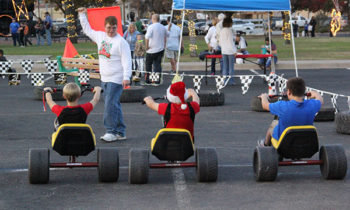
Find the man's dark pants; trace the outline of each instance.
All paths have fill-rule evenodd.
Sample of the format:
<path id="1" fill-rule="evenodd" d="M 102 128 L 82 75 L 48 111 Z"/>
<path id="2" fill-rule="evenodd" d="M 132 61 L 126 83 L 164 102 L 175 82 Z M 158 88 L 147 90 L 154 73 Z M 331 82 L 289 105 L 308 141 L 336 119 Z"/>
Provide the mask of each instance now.
<path id="1" fill-rule="evenodd" d="M 149 79 L 150 72 L 152 72 L 152 65 L 154 65 L 154 72 L 162 73 L 161 62 L 164 52 L 164 50 L 161 51 L 156 53 L 147 53 L 146 56 L 146 72 L 147 70 L 146 77 L 146 83 L 150 83 L 151 82 Z M 160 79 L 155 83 L 160 83 Z"/>

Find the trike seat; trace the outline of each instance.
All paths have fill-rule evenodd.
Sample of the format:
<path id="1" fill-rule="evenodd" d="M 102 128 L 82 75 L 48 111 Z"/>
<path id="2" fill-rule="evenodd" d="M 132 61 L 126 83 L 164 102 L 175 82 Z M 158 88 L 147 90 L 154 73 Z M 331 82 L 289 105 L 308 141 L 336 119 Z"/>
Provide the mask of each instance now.
<path id="1" fill-rule="evenodd" d="M 160 130 L 159 130 L 155 138 L 153 138 L 151 144 L 151 148 L 152 154 L 156 156 L 159 160 L 174 161 L 185 161 L 194 154 L 194 146 L 192 138 L 190 133 L 188 130 L 184 129 L 165 128 Z"/>
<path id="2" fill-rule="evenodd" d="M 96 142 L 94 133 L 91 127 L 87 124 L 75 123 L 70 124 L 63 124 L 58 128 L 56 132 L 52 134 L 52 145 L 53 149 L 61 155 L 76 156 L 84 156 L 88 154 L 95 149 Z"/>
<path id="3" fill-rule="evenodd" d="M 318 152 L 319 148 L 317 132 L 315 127 L 310 125 L 304 126 L 291 126 L 285 129 L 280 137 L 278 141 L 272 137 L 272 145 L 283 158 L 288 158 L 295 159 L 308 158 L 312 157 L 314 154 Z"/>

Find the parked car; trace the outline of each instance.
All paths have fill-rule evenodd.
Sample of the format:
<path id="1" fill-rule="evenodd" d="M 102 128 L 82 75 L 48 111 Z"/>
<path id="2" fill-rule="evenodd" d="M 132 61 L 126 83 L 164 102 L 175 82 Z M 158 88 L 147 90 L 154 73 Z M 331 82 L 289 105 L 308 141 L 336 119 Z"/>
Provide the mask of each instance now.
<path id="1" fill-rule="evenodd" d="M 68 31 L 67 26 L 68 28 L 68 23 L 64 21 L 52 21 L 52 30 L 53 34 L 59 35 L 62 36 L 66 36 Z M 80 24 L 80 21 L 78 19 L 75 21 L 76 27 L 76 31 L 78 35 L 81 34 L 82 34 L 82 28 Z"/>
<path id="2" fill-rule="evenodd" d="M 236 33 L 245 34 L 252 34 L 254 32 L 254 28 L 255 28 L 253 23 L 252 22 L 239 19 L 235 19 L 234 18 L 233 23 L 232 27 L 233 29 Z"/>
<path id="3" fill-rule="evenodd" d="M 196 22 L 195 25 L 195 29 L 196 35 L 199 35 L 206 34 L 205 32 L 206 22 Z"/>
<path id="4" fill-rule="evenodd" d="M 300 27 L 304 27 L 306 23 L 310 22 L 305 18 L 301 16 L 293 16 L 291 20 L 290 19 L 290 24 L 291 24 L 295 21 L 297 21 L 298 26 Z M 282 20 L 277 20 L 275 23 L 275 27 L 279 29 L 281 29 L 283 26 L 283 20 L 281 19 Z"/>

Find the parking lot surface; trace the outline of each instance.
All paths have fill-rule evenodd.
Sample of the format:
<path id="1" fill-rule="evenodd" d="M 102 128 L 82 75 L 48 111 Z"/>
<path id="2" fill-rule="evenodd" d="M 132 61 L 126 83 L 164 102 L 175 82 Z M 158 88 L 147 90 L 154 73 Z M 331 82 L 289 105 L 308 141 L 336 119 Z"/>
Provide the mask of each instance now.
<path id="1" fill-rule="evenodd" d="M 53 121 L 55 117 L 50 111 L 44 112 L 42 101 L 34 100 L 33 88 L 25 76 L 20 86 L 7 86 L 7 80 L 0 80 L 1 95 L 0 100 L 0 209 L 349 209 L 349 171 L 344 180 L 329 181 L 323 179 L 318 166 L 280 167 L 277 181 L 257 183 L 254 179 L 252 164 L 253 152 L 259 138 L 263 138 L 268 127 L 273 118 L 271 114 L 251 111 L 250 104 L 251 98 L 267 91 L 267 87 L 261 78 L 255 77 L 247 93 L 242 95 L 241 85 L 224 87 L 225 101 L 224 106 L 203 107 L 196 117 L 195 126 L 196 147 L 216 147 L 219 161 L 219 175 L 216 183 L 197 183 L 196 172 L 194 168 L 174 169 L 150 169 L 149 183 L 142 185 L 128 185 L 128 153 L 131 148 L 150 148 L 150 142 L 162 125 L 160 116 L 140 103 L 122 103 L 127 132 L 127 141 L 108 143 L 97 140 L 97 147 L 118 147 L 120 159 L 120 173 L 118 183 L 98 183 L 97 169 L 63 169 L 50 171 L 50 182 L 45 185 L 29 185 L 27 172 L 28 164 L 28 152 L 30 148 L 50 148 L 50 138 L 53 131 Z M 350 96 L 350 88 L 349 83 L 350 69 L 323 69 L 321 70 L 299 70 L 299 76 L 305 79 L 307 86 L 317 89 Z M 337 143 L 343 145 L 349 160 L 350 150 L 349 135 L 336 134 L 335 123 L 331 122 L 316 122 L 320 145 Z M 104 134 L 103 121 L 103 99 L 88 117 L 87 123 L 91 125 L 97 138 Z M 166 76 L 163 85 L 157 87 L 147 86 L 147 94 L 155 97 L 164 95 L 172 78 Z M 338 98 L 338 105 L 341 111 L 349 110 L 346 98 Z M 51 149 L 51 161 L 66 161 L 68 157 L 61 157 Z M 79 161 L 96 161 L 96 151 L 85 157 L 78 157 Z M 296 73 L 291 70 L 280 70 L 278 74 L 284 74 L 284 78 L 290 78 Z M 213 78 L 206 87 L 202 81 L 202 89 L 216 90 Z M 92 93 L 85 93 L 80 102 L 90 101 Z M 326 108 L 332 106 L 329 95 L 324 95 Z M 185 82 L 189 88 L 193 85 L 191 78 L 185 77 Z M 236 75 L 254 74 L 250 71 L 236 71 Z M 150 161 L 157 162 L 156 158 L 151 156 Z M 95 86 L 99 81 L 91 81 Z M 312 159 L 319 158 L 317 153 Z M 192 72 L 198 74 L 203 74 L 203 72 Z M 240 84 L 238 77 L 235 82 Z"/>

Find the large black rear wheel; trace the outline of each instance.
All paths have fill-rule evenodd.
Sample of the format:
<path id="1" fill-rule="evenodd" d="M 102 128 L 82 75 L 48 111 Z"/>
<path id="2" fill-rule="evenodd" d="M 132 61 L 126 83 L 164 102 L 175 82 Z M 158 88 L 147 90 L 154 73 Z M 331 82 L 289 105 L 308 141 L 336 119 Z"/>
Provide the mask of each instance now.
<path id="1" fill-rule="evenodd" d="M 30 149 L 29 152 L 29 165 L 28 170 L 29 182 L 32 184 L 44 184 L 48 183 L 49 179 L 50 158 L 50 154 L 49 149 L 45 148 L 40 148 L 42 149 Z"/>

